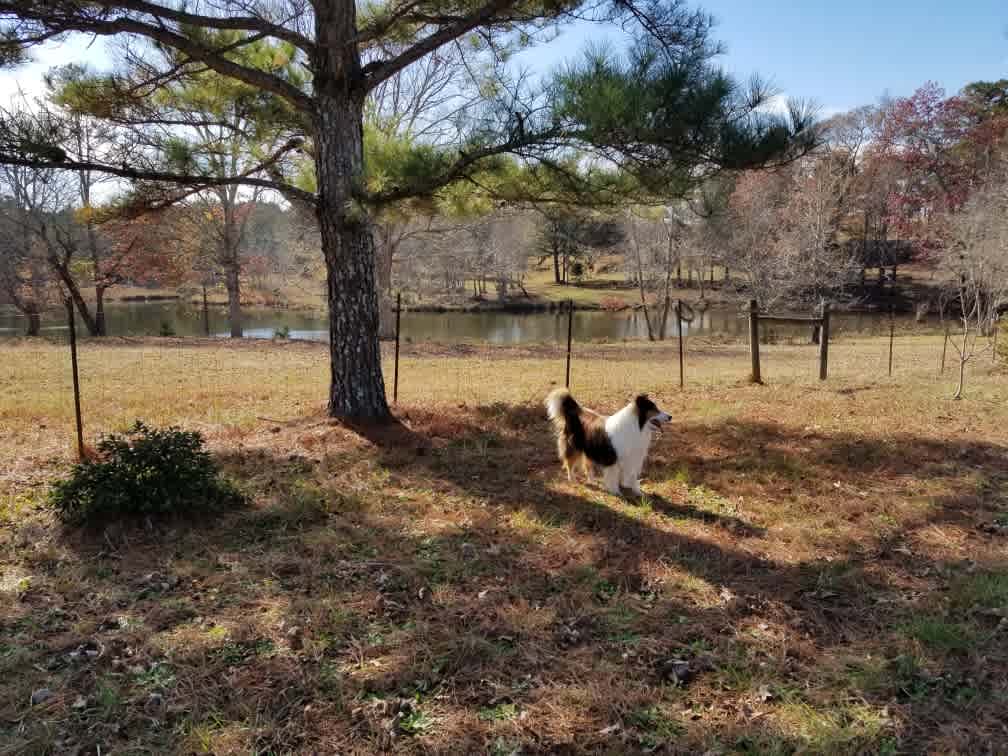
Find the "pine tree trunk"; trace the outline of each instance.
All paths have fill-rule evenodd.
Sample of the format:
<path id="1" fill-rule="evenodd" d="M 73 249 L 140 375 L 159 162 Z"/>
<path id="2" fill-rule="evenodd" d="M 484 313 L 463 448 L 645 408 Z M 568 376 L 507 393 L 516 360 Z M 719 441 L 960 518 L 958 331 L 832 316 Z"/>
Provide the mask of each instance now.
<path id="1" fill-rule="evenodd" d="M 389 221 L 376 228 L 375 232 L 380 234 L 381 243 L 376 250 L 376 268 L 377 286 L 379 298 L 379 333 L 381 339 L 390 339 L 394 337 L 395 329 L 395 312 L 392 279 L 392 270 L 394 257 L 396 249 L 393 241 L 394 229 Z"/>
<path id="2" fill-rule="evenodd" d="M 230 334 L 231 338 L 243 338 L 243 323 L 240 299 L 240 282 L 239 267 L 236 258 L 228 261 L 225 272 L 225 283 L 228 296 L 228 311 Z"/>
<path id="3" fill-rule="evenodd" d="M 92 315 L 88 306 L 82 295 L 79 287 L 65 264 L 53 256 L 49 258 L 53 269 L 66 289 L 80 316 L 90 336 L 95 337 L 100 335 L 95 319 Z"/>
<path id="4" fill-rule="evenodd" d="M 32 310 L 26 313 L 28 321 L 26 333 L 26 337 L 34 337 L 39 336 L 41 325 L 40 313 L 36 310 Z"/>
<path id="5" fill-rule="evenodd" d="M 557 245 L 554 241 L 553 248 L 553 260 L 555 280 L 555 284 L 561 284 L 560 261 L 560 253 Z"/>
<path id="6" fill-rule="evenodd" d="M 239 245 L 240 241 L 233 198 L 222 194 L 221 200 L 224 217 L 219 256 L 220 264 L 224 271 L 225 285 L 228 296 L 228 314 L 230 334 L 231 338 L 243 338 L 243 320 L 241 306 L 241 286 L 240 282 L 241 262 Z"/>
<path id="7" fill-rule="evenodd" d="M 317 104 L 315 134 L 318 193 L 317 213 L 327 271 L 331 381 L 328 408 L 330 416 L 360 419 L 383 420 L 390 417 L 382 374 L 374 243 L 366 211 L 354 201 L 352 189 L 363 176 L 363 104 L 366 96 L 360 83 L 361 67 L 356 44 L 351 43 L 356 32 L 354 3 L 315 3 L 317 36 L 328 43 L 319 51 L 314 82 Z"/>
<path id="8" fill-rule="evenodd" d="M 95 336 L 107 336 L 104 308 L 104 294 L 106 287 L 103 283 L 96 283 L 95 288 L 96 301 L 94 319 Z M 101 261 L 97 236 L 93 223 L 89 219 L 86 230 L 95 279 L 101 281 Z M 89 194 L 85 194 L 85 202 L 89 205 Z"/>
<path id="9" fill-rule="evenodd" d="M 104 306 L 104 295 L 106 290 L 105 286 L 100 285 L 95 287 L 96 304 L 95 305 L 95 324 L 98 336 L 107 336 L 107 330 Z"/>

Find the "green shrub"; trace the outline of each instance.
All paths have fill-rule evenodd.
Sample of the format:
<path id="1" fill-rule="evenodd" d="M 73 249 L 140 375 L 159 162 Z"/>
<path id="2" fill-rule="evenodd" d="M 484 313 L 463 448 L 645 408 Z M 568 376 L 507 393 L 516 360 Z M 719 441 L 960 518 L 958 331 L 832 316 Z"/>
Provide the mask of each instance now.
<path id="1" fill-rule="evenodd" d="M 171 337 L 176 335 L 175 328 L 167 321 L 162 321 L 160 325 L 160 336 L 165 337 Z"/>
<path id="2" fill-rule="evenodd" d="M 286 325 L 283 325 L 276 328 L 274 332 L 274 338 L 279 339 L 283 339 L 285 340 L 290 338 L 290 327 Z"/>
<path id="3" fill-rule="evenodd" d="M 216 465 L 203 447 L 203 438 L 198 432 L 184 431 L 177 428 L 153 429 L 138 421 L 125 435 L 108 435 L 99 442 L 97 459 L 82 461 L 74 467 L 68 479 L 55 482 L 50 492 L 50 501 L 61 519 L 72 524 L 92 524 L 113 519 L 140 516 L 156 516 L 214 511 L 240 503 L 242 497 L 228 481 L 220 477 Z"/>

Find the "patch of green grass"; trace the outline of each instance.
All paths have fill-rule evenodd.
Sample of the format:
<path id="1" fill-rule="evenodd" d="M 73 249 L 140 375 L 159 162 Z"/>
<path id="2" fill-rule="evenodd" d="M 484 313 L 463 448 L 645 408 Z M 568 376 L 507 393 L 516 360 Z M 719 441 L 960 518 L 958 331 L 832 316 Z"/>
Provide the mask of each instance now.
<path id="1" fill-rule="evenodd" d="M 930 648 L 945 652 L 964 651 L 971 647 L 976 640 L 971 628 L 964 624 L 950 621 L 934 616 L 917 616 L 902 627 L 902 632 Z"/>
<path id="2" fill-rule="evenodd" d="M 700 485 L 690 489 L 688 494 L 687 501 L 695 507 L 716 514 L 735 514 L 737 511 L 737 507 L 734 503 L 722 496 L 718 493 L 704 486 Z"/>
<path id="3" fill-rule="evenodd" d="M 148 669 L 134 676 L 134 681 L 140 686 L 146 689 L 166 690 L 174 684 L 175 680 L 174 674 L 170 667 L 160 662 L 154 662 Z"/>
<path id="4" fill-rule="evenodd" d="M 122 708 L 124 701 L 122 694 L 118 686 L 114 680 L 108 677 L 104 677 L 99 681 L 95 699 L 103 717 L 108 718 L 113 717 Z"/>
<path id="5" fill-rule="evenodd" d="M 954 580 L 950 588 L 950 593 L 954 606 L 963 609 L 970 609 L 975 607 L 990 609 L 1008 607 L 1008 572 L 1000 571 L 996 572 L 979 572 L 968 575 L 964 575 Z"/>
<path id="6" fill-rule="evenodd" d="M 607 603 L 615 597 L 618 592 L 618 588 L 605 578 L 597 579 L 593 586 L 593 592 L 595 596 L 600 602 Z"/>
<path id="7" fill-rule="evenodd" d="M 325 660 L 320 664 L 318 679 L 320 692 L 328 699 L 332 700 L 341 701 L 344 694 L 344 676 L 337 663 L 331 660 Z"/>
<path id="8" fill-rule="evenodd" d="M 0 524 L 8 524 L 12 525 L 23 520 L 30 511 L 37 506 L 36 497 L 31 492 L 7 496 L 0 498 Z"/>
<path id="9" fill-rule="evenodd" d="M 722 687 L 727 690 L 736 691 L 744 691 L 753 688 L 755 684 L 755 676 L 756 672 L 746 660 L 727 661 L 718 669 L 717 676 Z"/>
<path id="10" fill-rule="evenodd" d="M 23 645 L 0 643 L 0 674 L 6 674 L 15 672 L 23 668 L 24 665 L 32 659 L 33 655 L 29 648 Z"/>
<path id="11" fill-rule="evenodd" d="M 515 740 L 499 737 L 493 741 L 490 747 L 490 756 L 520 756 L 523 751 L 521 743 Z"/>
<path id="12" fill-rule="evenodd" d="M 897 657 L 890 662 L 889 669 L 891 678 L 900 696 L 912 700 L 921 700 L 929 694 L 933 687 L 931 679 L 923 667 L 919 658 L 912 654 L 905 654 Z"/>
<path id="13" fill-rule="evenodd" d="M 634 630 L 635 626 L 639 619 L 639 614 L 628 606 L 616 605 L 604 615 L 603 620 L 606 629 L 605 638 L 621 646 L 633 646 L 640 642 L 640 634 Z"/>
<path id="14" fill-rule="evenodd" d="M 685 729 L 682 724 L 667 714 L 657 704 L 652 706 L 636 709 L 628 717 L 629 723 L 640 732 L 640 743 L 647 748 L 654 749 L 672 741 L 684 733 Z"/>
<path id="15" fill-rule="evenodd" d="M 414 709 L 399 720 L 398 726 L 400 731 L 407 735 L 419 735 L 424 734 L 432 730 L 435 724 L 435 720 L 428 714 L 420 709 Z"/>
<path id="16" fill-rule="evenodd" d="M 269 657 L 276 649 L 272 641 L 268 639 L 260 639 L 254 642 L 229 642 L 216 650 L 215 654 L 220 661 L 228 666 L 235 666 L 257 656 Z"/>
<path id="17" fill-rule="evenodd" d="M 484 707 L 479 711 L 478 716 L 481 721 L 490 722 L 511 720 L 517 716 L 518 710 L 517 705 L 513 703 L 501 703 L 491 707 Z"/>
<path id="18" fill-rule="evenodd" d="M 846 664 L 840 677 L 842 683 L 854 691 L 863 694 L 883 694 L 892 690 L 893 680 L 889 666 L 884 658 L 871 657 L 863 659 L 854 660 Z"/>
<path id="19" fill-rule="evenodd" d="M 801 701 L 784 702 L 777 708 L 776 715 L 784 734 L 805 744 L 807 752 L 829 754 L 849 754 L 876 753 L 882 744 L 891 744 L 891 737 L 888 732 L 892 725 L 889 715 L 884 709 L 877 709 L 864 704 L 841 703 L 827 708 L 818 708 Z"/>

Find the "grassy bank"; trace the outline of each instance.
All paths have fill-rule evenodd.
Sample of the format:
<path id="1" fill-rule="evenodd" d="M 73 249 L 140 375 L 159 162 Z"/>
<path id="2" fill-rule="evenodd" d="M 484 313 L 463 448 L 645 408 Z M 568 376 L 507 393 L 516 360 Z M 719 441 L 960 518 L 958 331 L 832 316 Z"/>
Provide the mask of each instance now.
<path id="1" fill-rule="evenodd" d="M 563 376 L 563 357 L 554 347 L 501 348 L 404 345 L 398 427 L 354 431 L 320 414 L 327 372 L 324 345 L 152 340 L 84 344 L 81 365 L 86 432 L 121 429 L 136 417 L 201 429 L 225 470 L 250 497 L 250 506 L 221 520 L 86 534 L 60 532 L 44 506 L 45 485 L 69 464 L 72 414 L 65 347 L 27 340 L 0 344 L 0 608 L 0 753 L 108 752 L 247 753 L 504 753 L 576 752 L 852 753 L 995 752 L 1004 744 L 1008 695 L 1008 446 L 1008 386 L 988 358 L 971 365 L 966 401 L 951 402 L 951 375 L 936 376 L 939 338 L 900 338 L 892 378 L 885 376 L 886 340 L 841 340 L 831 346 L 831 380 L 815 381 L 814 346 L 765 346 L 763 386 L 749 386 L 745 346 L 691 341 L 685 392 L 679 392 L 674 345 L 583 346 L 574 357 L 572 388 L 588 405 L 610 411 L 644 388 L 677 420 L 654 444 L 641 501 L 623 501 L 562 477 L 540 406 L 542 395 Z"/>

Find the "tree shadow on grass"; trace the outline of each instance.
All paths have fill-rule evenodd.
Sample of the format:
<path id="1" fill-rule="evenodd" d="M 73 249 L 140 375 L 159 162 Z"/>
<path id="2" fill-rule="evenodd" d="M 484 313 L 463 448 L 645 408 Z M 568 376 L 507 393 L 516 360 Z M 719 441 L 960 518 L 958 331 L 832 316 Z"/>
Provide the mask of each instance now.
<path id="1" fill-rule="evenodd" d="M 1003 447 L 902 438 L 895 445 L 758 423 L 696 424 L 679 427 L 674 452 L 659 443 L 649 467 L 650 508 L 562 482 L 551 436 L 539 407 L 495 405 L 450 412 L 411 410 L 397 426 L 355 428 L 314 421 L 217 458 L 254 495 L 254 508 L 201 527 L 145 536 L 121 546 L 119 558 L 93 559 L 105 544 L 80 542 L 78 574 L 52 559 L 27 566 L 54 579 L 26 595 L 27 611 L 1 628 L 15 637 L 61 634 L 35 661 L 64 658 L 66 699 L 30 722 L 106 744 L 208 748 L 216 752 L 259 750 L 474 752 L 514 743 L 531 752 L 639 751 L 658 740 L 671 749 L 729 748 L 748 737 L 765 749 L 852 743 L 871 751 L 887 737 L 970 750 L 989 741 L 998 719 L 997 680 L 1005 665 L 981 654 L 955 657 L 957 688 L 928 669 L 892 672 L 914 648 L 898 630 L 919 604 L 936 613 L 926 595 L 949 595 L 951 581 L 970 579 L 966 564 L 885 549 L 937 523 L 970 523 L 989 505 L 982 481 L 1005 475 Z M 886 535 L 866 531 L 861 542 L 830 541 L 829 558 L 794 559 L 758 506 L 727 513 L 742 482 L 772 502 L 832 492 L 831 507 L 845 506 L 832 483 L 855 476 L 900 477 L 918 471 L 940 485 L 933 506 L 897 521 Z M 99 639 L 108 652 L 94 662 L 66 661 L 74 636 Z M 854 697 L 872 717 L 890 706 L 900 720 L 855 732 Z M 157 680 L 154 664 L 166 668 L 165 712 L 144 712 Z M 881 660 L 871 683 L 844 671 L 849 656 L 864 666 L 866 653 Z M 135 589 L 151 570 L 177 577 L 148 594 Z M 677 686 L 666 671 L 672 659 L 686 660 L 693 680 Z M 983 691 L 978 704 L 944 704 L 970 687 Z M 835 742 L 804 734 L 812 724 L 837 736 Z M 977 535 L 975 558 L 990 550 L 992 536 Z M 18 703 L 7 717 L 22 722 L 27 710 Z M 77 694 L 86 698 L 85 714 L 71 708 Z M 685 465 L 684 483 L 667 485 Z M 990 575 L 1006 565 L 987 558 Z"/>

